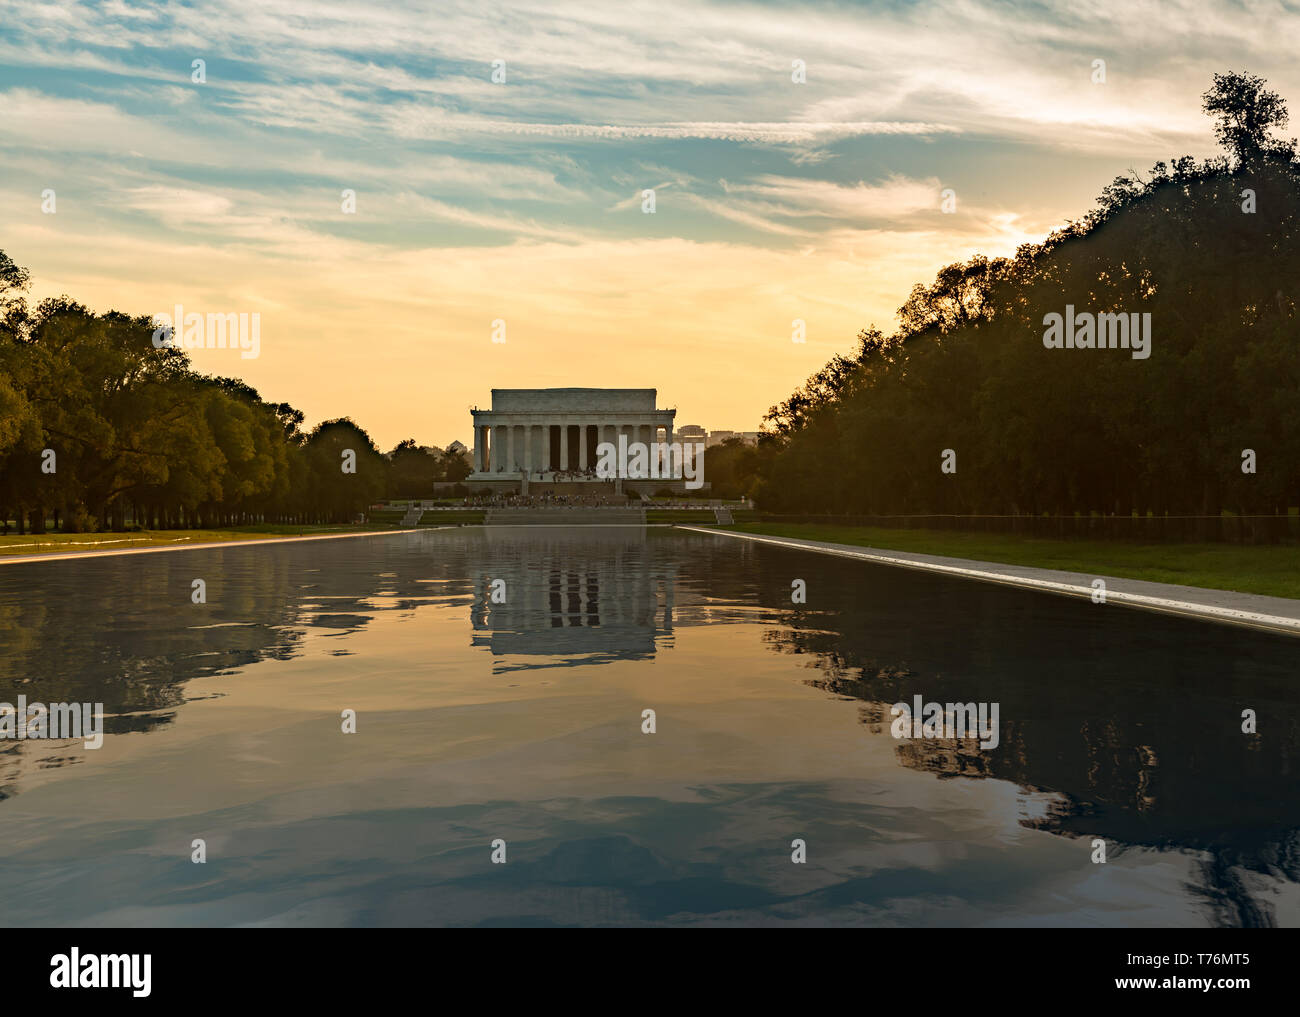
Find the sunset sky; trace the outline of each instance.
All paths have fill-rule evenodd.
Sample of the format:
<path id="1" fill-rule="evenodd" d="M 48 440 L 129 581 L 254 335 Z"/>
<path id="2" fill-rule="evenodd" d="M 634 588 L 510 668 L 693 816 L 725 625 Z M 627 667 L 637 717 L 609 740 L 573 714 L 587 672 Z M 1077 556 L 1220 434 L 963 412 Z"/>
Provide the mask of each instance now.
<path id="1" fill-rule="evenodd" d="M 469 405 L 488 405 L 491 387 L 655 387 L 680 424 L 746 430 L 868 324 L 891 328 L 912 284 L 973 253 L 1005 254 L 1085 211 L 1115 175 L 1183 154 L 1209 156 L 1217 150 L 1199 102 L 1215 71 L 1246 70 L 1264 76 L 1300 115 L 1299 14 L 1293 5 L 1135 2 L 868 4 L 470 2 L 406 5 L 321 2 L 0 3 L 0 248 L 32 271 L 35 298 L 66 293 L 97 310 L 260 312 L 261 356 L 251 361 L 221 350 L 194 354 L 199 369 L 244 378 L 268 400 L 294 403 L 312 423 L 349 414 L 386 450 L 407 436 L 431 445 L 470 439 Z M 940 212 L 942 189 L 956 190 L 957 213 Z M 807 343 L 791 342 L 793 318 L 807 321 Z M 356 191 L 357 214 L 342 213 L 342 189 Z M 56 191 L 57 213 L 41 213 L 42 190 Z M 507 342 L 491 343 L 492 320 L 506 320 Z M 656 213 L 642 212 L 643 189 L 656 190 Z M 191 82 L 193 60 L 206 61 L 206 83 Z M 791 81 L 793 60 L 806 62 L 806 84 Z M 493 60 L 505 60 L 506 83 L 491 81 Z M 1091 82 L 1096 59 L 1106 60 L 1106 83 Z"/>

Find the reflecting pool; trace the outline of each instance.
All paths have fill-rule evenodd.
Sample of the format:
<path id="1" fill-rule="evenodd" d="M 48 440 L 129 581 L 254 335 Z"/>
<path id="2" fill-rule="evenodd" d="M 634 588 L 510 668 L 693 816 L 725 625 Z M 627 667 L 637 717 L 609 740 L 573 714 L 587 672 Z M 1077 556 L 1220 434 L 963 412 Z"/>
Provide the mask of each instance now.
<path id="1" fill-rule="evenodd" d="M 1300 924 L 1300 644 L 1291 638 L 703 534 L 642 528 L 496 527 L 0 566 L 0 702 L 104 703 L 105 744 L 90 751 L 79 741 L 0 741 L 0 913 L 7 925 L 435 925 L 764 924 L 1172 926 Z M 925 701 L 999 704 L 999 745 L 982 751 L 974 739 L 895 739 L 891 703 Z M 207 604 L 191 603 L 193 580 L 205 580 Z M 806 583 L 807 603 L 791 603 L 793 580 Z M 1257 715 L 1258 733 L 1241 733 L 1245 709 Z M 356 733 L 343 733 L 344 711 L 356 711 Z"/>

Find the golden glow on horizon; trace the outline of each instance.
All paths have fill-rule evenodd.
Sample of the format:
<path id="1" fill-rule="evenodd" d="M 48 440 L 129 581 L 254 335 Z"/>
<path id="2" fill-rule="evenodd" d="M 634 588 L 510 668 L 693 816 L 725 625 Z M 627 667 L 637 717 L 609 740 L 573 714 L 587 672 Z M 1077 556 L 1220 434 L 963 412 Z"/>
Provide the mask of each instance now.
<path id="1" fill-rule="evenodd" d="M 33 271 L 33 297 L 67 293 L 94 309 L 156 314 L 179 302 L 187 308 L 261 309 L 261 355 L 246 361 L 236 351 L 204 350 L 191 353 L 197 369 L 243 378 L 269 400 L 290 402 L 307 414 L 309 424 L 345 414 L 353 417 L 385 451 L 408 436 L 423 444 L 470 443 L 469 405 L 487 405 L 492 387 L 656 387 L 660 405 L 678 407 L 678 424 L 697 423 L 709 429 L 756 430 L 766 409 L 783 399 L 835 353 L 851 350 L 858 330 L 874 322 L 887 329 L 914 282 L 931 277 L 935 266 L 978 252 L 1008 253 L 1031 236 L 1008 226 L 994 244 L 956 245 L 945 235 L 881 231 L 830 235 L 799 251 L 669 239 L 516 244 L 508 247 L 389 251 L 350 241 L 315 238 L 292 258 L 85 236 L 72 246 L 98 244 L 103 265 L 73 264 L 51 286 L 47 267 L 67 259 L 68 233 L 38 224 L 12 230 L 12 248 Z M 807 321 L 807 343 L 792 342 L 791 321 Z M 491 322 L 505 319 L 507 343 L 491 342 Z M 132 266 L 123 276 L 112 275 L 110 265 Z"/>

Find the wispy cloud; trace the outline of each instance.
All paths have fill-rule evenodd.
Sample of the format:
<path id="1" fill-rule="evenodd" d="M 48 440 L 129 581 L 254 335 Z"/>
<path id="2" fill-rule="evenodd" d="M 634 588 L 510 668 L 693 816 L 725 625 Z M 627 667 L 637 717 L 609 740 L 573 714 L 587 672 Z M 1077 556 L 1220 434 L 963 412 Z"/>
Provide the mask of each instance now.
<path id="1" fill-rule="evenodd" d="M 496 384 L 527 375 L 605 385 L 625 369 L 616 334 L 681 379 L 743 370 L 751 394 L 698 417 L 717 426 L 746 425 L 866 321 L 889 322 L 911 284 L 974 252 L 1005 253 L 1085 210 L 1104 184 L 1128 167 L 1215 148 L 1199 99 L 1215 71 L 1246 67 L 1298 102 L 1300 13 L 1292 3 L 940 0 L 930 5 L 633 0 L 613 6 L 577 0 L 402 0 L 360 8 L 349 0 L 209 0 L 203 3 L 0 0 L 0 199 L 6 212 L 5 250 L 34 269 L 37 287 L 138 311 L 180 295 L 277 307 L 285 349 L 328 366 L 308 372 L 268 351 L 259 385 L 327 413 L 345 396 L 350 341 L 379 321 L 384 331 L 364 349 L 421 365 L 415 376 L 482 339 L 483 321 L 508 315 L 520 345 L 490 350 Z M 783 334 L 793 316 L 809 320 L 815 341 L 794 350 L 753 337 Z M 399 400 L 374 398 L 379 433 L 405 438 Z M 438 406 L 436 429 L 449 436 L 462 414 Z M 955 215 L 939 211 L 940 191 L 951 186 L 959 196 Z M 40 192 L 58 190 L 59 214 L 41 213 Z M 477 374 L 448 403 L 481 397 Z M 643 189 L 660 192 L 655 215 L 639 211 Z M 340 210 L 344 188 L 358 193 L 356 215 Z M 414 377 L 392 382 L 418 404 Z M 731 398 L 700 381 L 699 399 Z M 191 81 L 193 60 L 205 60 L 206 81 Z M 1105 60 L 1106 82 L 1093 82 L 1095 60 Z M 493 61 L 504 61 L 505 82 L 492 81 Z"/>

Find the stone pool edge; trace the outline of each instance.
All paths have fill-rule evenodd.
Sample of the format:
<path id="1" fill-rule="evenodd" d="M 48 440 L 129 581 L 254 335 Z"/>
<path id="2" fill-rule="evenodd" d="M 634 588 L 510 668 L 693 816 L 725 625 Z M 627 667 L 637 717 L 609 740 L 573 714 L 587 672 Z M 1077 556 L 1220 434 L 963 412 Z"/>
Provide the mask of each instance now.
<path id="1" fill-rule="evenodd" d="M 89 558 L 232 547 L 240 547 L 293 542 L 387 536 L 433 531 L 452 528 L 448 526 L 426 526 L 413 529 L 276 537 L 267 537 L 258 539 L 227 541 L 210 541 L 186 544 L 177 544 L 148 547 L 42 553 L 38 554 L 0 556 L 0 566 L 29 562 L 43 562 L 65 560 L 82 560 Z"/>
<path id="2" fill-rule="evenodd" d="M 1105 581 L 1106 605 L 1115 604 L 1296 636 L 1300 636 L 1300 600 L 1065 571 L 873 548 L 820 541 L 746 533 L 689 525 L 677 525 L 678 530 L 719 535 L 828 554 L 1056 594 L 1091 599 L 1094 593 L 1091 583 L 1097 578 Z"/>

